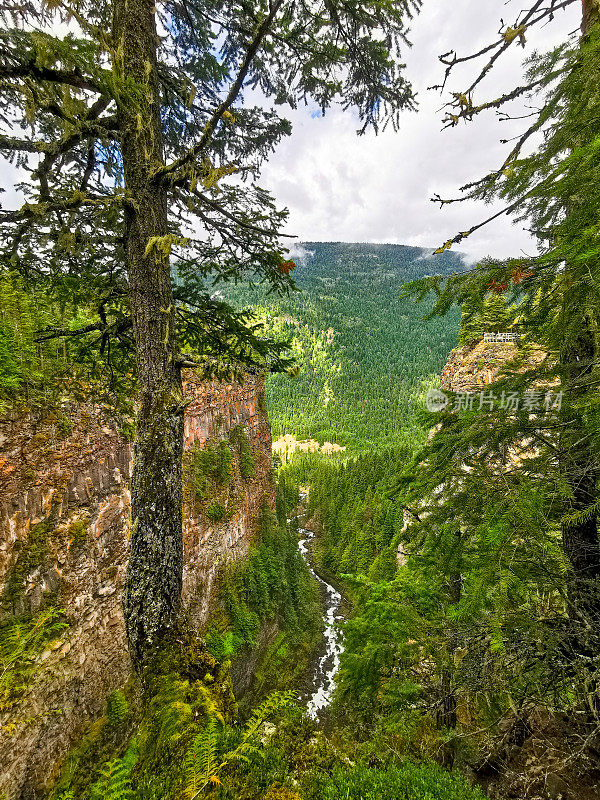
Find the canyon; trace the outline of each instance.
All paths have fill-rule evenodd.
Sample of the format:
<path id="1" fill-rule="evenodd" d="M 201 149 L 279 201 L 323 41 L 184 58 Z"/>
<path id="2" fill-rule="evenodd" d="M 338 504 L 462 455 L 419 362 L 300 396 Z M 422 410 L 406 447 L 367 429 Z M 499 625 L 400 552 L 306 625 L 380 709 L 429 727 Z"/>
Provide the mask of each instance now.
<path id="1" fill-rule="evenodd" d="M 47 606 L 64 609 L 68 625 L 38 656 L 33 684 L 0 717 L 0 797 L 4 792 L 8 800 L 39 797 L 52 782 L 63 758 L 93 720 L 104 712 L 108 694 L 124 684 L 130 673 L 121 598 L 128 557 L 129 483 L 133 449 L 124 419 L 102 404 L 69 402 L 50 412 L 13 412 L 0 421 L 0 583 L 2 619 L 34 615 Z M 188 495 L 184 510 L 183 611 L 192 629 L 200 634 L 210 615 L 220 566 L 246 555 L 255 536 L 255 524 L 263 504 L 274 505 L 270 427 L 264 403 L 264 376 L 248 374 L 243 383 L 203 382 L 193 375 L 186 375 L 185 450 L 224 440 L 234 428 L 244 429 L 254 461 L 254 475 L 243 479 L 235 463 L 228 514 L 220 521 L 212 520 Z"/>

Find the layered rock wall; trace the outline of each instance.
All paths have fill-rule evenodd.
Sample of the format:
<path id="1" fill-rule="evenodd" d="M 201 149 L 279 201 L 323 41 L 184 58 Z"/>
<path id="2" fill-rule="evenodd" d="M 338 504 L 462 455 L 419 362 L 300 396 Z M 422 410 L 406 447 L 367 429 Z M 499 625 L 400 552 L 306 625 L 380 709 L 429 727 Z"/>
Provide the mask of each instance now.
<path id="1" fill-rule="evenodd" d="M 9 800 L 41 796 L 61 759 L 93 718 L 103 713 L 108 693 L 125 683 L 130 670 L 121 605 L 121 597 L 128 556 L 129 492 L 132 446 L 122 431 L 122 420 L 114 419 L 107 408 L 85 404 L 46 415 L 16 414 L 0 422 L 0 588 L 3 619 L 37 614 L 39 609 L 51 605 L 65 609 L 69 625 L 38 657 L 35 680 L 17 705 L 0 716 L 0 790 Z M 223 562 L 244 556 L 250 547 L 261 505 L 273 502 L 270 429 L 264 405 L 264 379 L 249 375 L 243 385 L 200 382 L 191 377 L 186 381 L 186 395 L 191 401 L 185 416 L 185 449 L 226 438 L 234 426 L 243 426 L 255 463 L 254 476 L 236 482 L 235 501 L 222 522 L 210 521 L 197 503 L 189 502 L 184 510 L 184 571 L 183 604 L 192 625 L 200 631 L 208 619 L 216 576 Z"/>

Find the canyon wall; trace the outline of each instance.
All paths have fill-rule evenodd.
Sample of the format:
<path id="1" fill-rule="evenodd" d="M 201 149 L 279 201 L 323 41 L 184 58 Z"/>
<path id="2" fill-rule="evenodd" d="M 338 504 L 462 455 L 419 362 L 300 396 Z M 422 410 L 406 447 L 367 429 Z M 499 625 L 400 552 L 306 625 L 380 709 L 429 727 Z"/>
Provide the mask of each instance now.
<path id="1" fill-rule="evenodd" d="M 128 555 L 129 483 L 133 447 L 123 431 L 124 420 L 113 418 L 109 408 L 85 403 L 43 415 L 14 414 L 0 422 L 0 594 L 3 624 L 15 617 L 34 615 L 49 606 L 65 609 L 68 627 L 38 655 L 34 682 L 13 707 L 0 701 L 0 797 L 4 791 L 8 800 L 39 797 L 52 781 L 62 757 L 79 738 L 90 721 L 105 711 L 107 695 L 125 682 L 130 671 L 121 601 Z M 184 513 L 184 560 L 183 605 L 193 627 L 200 632 L 209 615 L 218 569 L 223 563 L 246 555 L 252 541 L 259 512 L 265 502 L 273 506 L 274 496 L 271 466 L 271 435 L 264 403 L 264 378 L 249 375 L 243 384 L 203 383 L 188 375 L 186 386 L 185 446 L 188 453 L 213 442 L 226 440 L 233 428 L 243 427 L 254 461 L 254 475 L 243 478 L 235 458 L 227 497 L 227 512 L 221 522 L 208 520 L 204 506 L 188 493 Z"/>
<path id="2" fill-rule="evenodd" d="M 478 392 L 485 389 L 496 380 L 499 374 L 517 355 L 519 351 L 517 344 L 510 342 L 487 342 L 482 339 L 477 339 L 466 345 L 453 349 L 450 353 L 441 374 L 441 391 L 462 392 Z M 518 369 L 519 373 L 534 368 L 540 365 L 546 355 L 541 348 L 529 347 L 522 364 Z"/>

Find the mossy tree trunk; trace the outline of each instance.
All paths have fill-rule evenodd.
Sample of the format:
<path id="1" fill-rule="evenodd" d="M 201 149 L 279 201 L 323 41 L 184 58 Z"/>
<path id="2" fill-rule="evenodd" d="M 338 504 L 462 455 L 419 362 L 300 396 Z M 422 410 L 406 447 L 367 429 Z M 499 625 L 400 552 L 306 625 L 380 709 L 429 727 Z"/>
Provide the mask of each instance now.
<path id="1" fill-rule="evenodd" d="M 175 314 L 168 257 L 156 242 L 167 234 L 167 192 L 152 180 L 153 172 L 164 162 L 157 69 L 157 33 L 153 0 L 114 0 L 114 41 L 116 46 L 113 68 L 122 91 L 118 111 L 122 136 L 121 144 L 127 207 L 125 238 L 125 253 L 129 282 L 129 296 L 135 341 L 138 390 L 137 429 L 131 490 L 131 528 L 130 555 L 124 599 L 126 627 L 133 662 L 138 669 L 172 625 L 179 610 L 182 582 L 182 511 L 181 466 L 183 443 L 182 388 L 174 326 Z"/>
<path id="2" fill-rule="evenodd" d="M 572 518 L 562 524 L 562 547 L 571 569 L 570 582 L 568 588 L 569 614 L 572 624 L 569 646 L 574 658 L 586 657 L 591 668 L 586 665 L 589 707 L 595 716 L 600 719 L 600 700 L 599 683 L 595 662 L 600 641 L 600 545 L 597 515 L 593 509 L 597 499 L 598 464 L 591 430 L 585 418 L 586 397 L 596 380 L 598 346 L 595 325 L 590 313 L 577 308 L 577 302 L 566 299 L 569 304 L 563 312 L 568 321 L 572 314 L 579 314 L 582 325 L 577 336 L 563 344 L 560 353 L 560 364 L 562 384 L 565 390 L 565 402 L 561 413 L 560 456 L 562 471 L 571 492 L 570 502 L 565 514 Z M 586 37 L 591 29 L 600 19 L 600 0 L 582 0 L 582 37 Z"/>
<path id="3" fill-rule="evenodd" d="M 592 375 L 596 368 L 597 346 L 593 322 L 585 310 L 581 315 L 581 330 L 575 339 L 564 344 L 560 353 L 560 362 L 563 384 L 566 389 L 566 408 L 562 417 L 563 429 L 561 435 L 562 462 L 565 476 L 572 492 L 570 515 L 584 512 L 596 503 L 596 485 L 598 477 L 597 463 L 591 436 L 585 421 L 582 408 Z M 600 618 L 600 543 L 598 537 L 598 521 L 595 513 L 588 513 L 581 521 L 564 523 L 562 527 L 563 549 L 570 563 L 573 575 L 571 598 L 572 610 L 579 609 L 587 617 Z M 600 18 L 600 0 L 582 0 L 582 36 L 586 37 L 591 28 Z M 575 310 L 571 307 L 564 311 L 566 318 Z"/>

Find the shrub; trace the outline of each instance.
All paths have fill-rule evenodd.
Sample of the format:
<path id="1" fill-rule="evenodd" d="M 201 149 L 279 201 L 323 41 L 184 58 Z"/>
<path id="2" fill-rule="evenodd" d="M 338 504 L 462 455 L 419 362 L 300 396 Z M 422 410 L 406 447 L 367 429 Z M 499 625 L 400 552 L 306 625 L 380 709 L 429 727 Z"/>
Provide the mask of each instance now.
<path id="1" fill-rule="evenodd" d="M 230 440 L 237 448 L 239 456 L 239 466 L 241 475 L 245 479 L 255 476 L 256 472 L 255 467 L 255 461 L 252 452 L 249 440 L 245 432 L 243 424 L 240 424 L 233 427 L 230 432 Z"/>
<path id="2" fill-rule="evenodd" d="M 350 770 L 336 770 L 333 775 L 315 780 L 309 796 L 311 800 L 373 800 L 485 800 L 485 796 L 478 787 L 470 787 L 461 775 L 447 771 L 435 764 L 415 764 L 411 762 L 406 762 L 398 766 L 384 770 L 358 766 Z"/>
<path id="3" fill-rule="evenodd" d="M 193 489 L 198 499 L 203 501 L 208 495 L 212 483 L 222 487 L 229 482 L 232 472 L 233 453 L 225 441 L 221 441 L 217 444 L 203 448 L 198 443 L 188 450 L 186 469 L 187 482 Z"/>
<path id="4" fill-rule="evenodd" d="M 227 512 L 225 507 L 221 503 L 217 502 L 212 502 L 207 508 L 205 513 L 209 520 L 217 522 L 222 521 L 225 517 Z"/>

